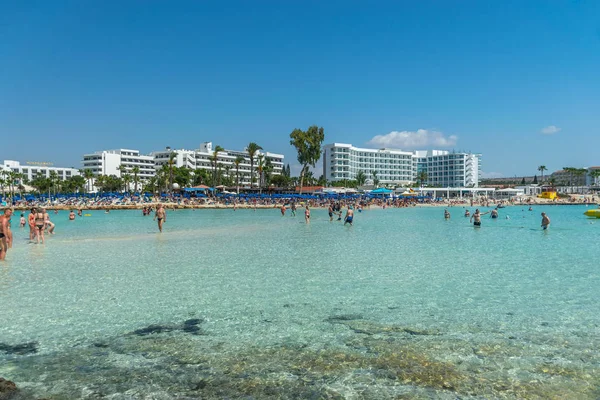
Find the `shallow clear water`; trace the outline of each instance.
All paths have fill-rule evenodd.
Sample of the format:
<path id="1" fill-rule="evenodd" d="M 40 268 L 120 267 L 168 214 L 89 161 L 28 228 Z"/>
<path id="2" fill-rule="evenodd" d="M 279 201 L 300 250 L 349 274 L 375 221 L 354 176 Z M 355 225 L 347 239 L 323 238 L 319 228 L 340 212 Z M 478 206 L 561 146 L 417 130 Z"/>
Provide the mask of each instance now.
<path id="1" fill-rule="evenodd" d="M 164 233 L 158 234 L 155 223 L 139 211 L 92 211 L 90 216 L 68 221 L 66 211 L 52 217 L 58 232 L 43 245 L 28 244 L 26 231 L 14 227 L 15 243 L 4 264 L 0 264 L 0 376 L 15 381 L 25 397 L 80 398 L 336 398 L 545 398 L 598 398 L 600 355 L 600 273 L 597 255 L 600 238 L 600 221 L 583 217 L 584 206 L 537 206 L 532 213 L 519 206 L 502 209 L 498 221 L 484 217 L 482 229 L 474 229 L 459 207 L 450 208 L 452 219 L 444 221 L 442 208 L 371 209 L 357 215 L 352 227 L 329 221 L 326 210 L 313 210 L 310 226 L 301 217 L 281 217 L 278 210 L 199 210 L 169 211 Z M 540 211 L 546 211 L 553 221 L 549 231 L 540 230 Z"/>

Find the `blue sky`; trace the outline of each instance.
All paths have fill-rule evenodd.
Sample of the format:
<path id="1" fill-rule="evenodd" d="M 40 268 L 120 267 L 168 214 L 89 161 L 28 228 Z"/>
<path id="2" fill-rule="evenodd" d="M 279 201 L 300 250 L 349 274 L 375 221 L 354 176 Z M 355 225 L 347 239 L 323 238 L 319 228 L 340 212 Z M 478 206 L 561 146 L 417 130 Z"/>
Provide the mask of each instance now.
<path id="1" fill-rule="evenodd" d="M 289 132 L 315 124 L 325 127 L 326 142 L 344 142 L 360 146 L 455 149 L 482 153 L 485 174 L 509 176 L 534 173 L 542 163 L 551 171 L 567 166 L 600 165 L 600 2 L 588 0 L 554 1 L 266 1 L 74 1 L 0 2 L 0 159 L 51 161 L 57 165 L 80 167 L 81 154 L 108 148 L 134 148 L 147 152 L 165 147 L 194 148 L 206 140 L 227 148 L 239 149 L 252 140 L 271 151 L 283 153 L 291 164 L 296 163 L 295 150 L 289 146 Z"/>

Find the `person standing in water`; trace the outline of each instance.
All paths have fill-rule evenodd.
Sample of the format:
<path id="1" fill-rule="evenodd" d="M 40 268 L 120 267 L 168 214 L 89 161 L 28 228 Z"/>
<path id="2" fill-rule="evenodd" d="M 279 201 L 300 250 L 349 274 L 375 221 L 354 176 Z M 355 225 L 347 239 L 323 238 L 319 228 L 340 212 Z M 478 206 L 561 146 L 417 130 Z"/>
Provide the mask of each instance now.
<path id="1" fill-rule="evenodd" d="M 330 222 L 334 221 L 333 220 L 333 209 L 331 204 L 330 202 L 328 209 L 328 214 L 330 218 Z"/>
<path id="2" fill-rule="evenodd" d="M 493 219 L 497 219 L 499 215 L 497 209 L 497 208 L 491 211 L 491 218 Z"/>
<path id="3" fill-rule="evenodd" d="M 69 214 L 69 220 L 75 220 L 75 214 L 73 210 L 71 210 Z"/>
<path id="4" fill-rule="evenodd" d="M 44 214 L 45 218 L 45 229 L 47 229 L 49 234 L 54 234 L 54 231 L 55 225 L 52 221 L 51 223 L 49 215 L 46 210 L 47 209 L 43 209 Z"/>
<path id="5" fill-rule="evenodd" d="M 28 224 L 30 228 L 30 241 L 33 241 L 35 237 L 35 212 L 36 212 L 34 208 L 32 208 L 29 215 L 28 216 Z"/>
<path id="6" fill-rule="evenodd" d="M 448 210 L 446 208 L 444 211 L 444 218 L 446 219 L 450 219 L 450 214 Z"/>
<path id="7" fill-rule="evenodd" d="M 34 220 L 35 226 L 35 232 L 38 244 L 41 242 L 43 245 L 45 242 L 44 236 L 45 224 L 46 226 L 45 218 L 45 214 L 42 208 L 38 208 L 35 214 Z"/>
<path id="8" fill-rule="evenodd" d="M 474 227 L 480 227 L 481 225 L 481 216 L 482 216 L 489 213 L 490 212 L 480 213 L 479 209 L 476 209 L 473 215 L 471 216 L 470 221 L 474 221 L 473 222 Z"/>
<path id="9" fill-rule="evenodd" d="M 542 218 L 541 225 L 542 229 L 545 230 L 549 227 L 550 223 L 550 218 L 545 214 L 547 213 L 543 212 L 541 214 Z"/>
<path id="10" fill-rule="evenodd" d="M 310 210 L 308 205 L 306 205 L 305 210 L 305 221 L 307 224 L 310 223 Z"/>
<path id="11" fill-rule="evenodd" d="M 8 208 L 4 210 L 4 215 L 0 217 L 0 260 L 5 260 L 6 255 L 8 250 L 11 246 L 11 237 L 10 226 L 9 222 L 11 218 L 12 214 L 12 209 Z"/>
<path id="12" fill-rule="evenodd" d="M 348 206 L 344 220 L 344 224 L 345 226 L 348 222 L 352 227 L 353 223 L 353 218 L 354 212 L 351 206 Z"/>
<path id="13" fill-rule="evenodd" d="M 282 204 L 281 208 L 280 209 L 282 217 L 285 216 L 286 209 L 285 204 Z"/>
<path id="14" fill-rule="evenodd" d="M 292 202 L 291 205 L 291 216 L 296 216 L 296 206 L 295 202 Z"/>
<path id="15" fill-rule="evenodd" d="M 164 209 L 162 204 L 159 204 L 157 209 L 155 213 L 154 220 L 158 220 L 158 227 L 160 232 L 162 232 L 163 223 L 166 222 L 166 212 Z"/>

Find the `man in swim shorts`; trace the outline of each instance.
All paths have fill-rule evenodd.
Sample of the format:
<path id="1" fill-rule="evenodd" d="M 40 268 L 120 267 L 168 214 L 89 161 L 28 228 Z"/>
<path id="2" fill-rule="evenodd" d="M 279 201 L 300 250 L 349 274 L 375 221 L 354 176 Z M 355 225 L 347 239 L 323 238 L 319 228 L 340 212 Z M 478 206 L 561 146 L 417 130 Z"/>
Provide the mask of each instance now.
<path id="1" fill-rule="evenodd" d="M 334 221 L 333 220 L 333 208 L 330 202 L 328 209 L 328 214 L 330 218 L 330 222 Z"/>
<path id="2" fill-rule="evenodd" d="M 353 216 L 354 212 L 351 206 L 348 206 L 348 207 L 345 218 L 344 219 L 344 224 L 345 226 L 348 222 L 352 227 L 353 223 Z"/>
<path id="3" fill-rule="evenodd" d="M 159 204 L 157 209 L 155 213 L 154 220 L 158 220 L 158 227 L 160 232 L 162 232 L 163 223 L 166 222 L 166 213 L 164 209 L 162 204 Z"/>
<path id="4" fill-rule="evenodd" d="M 470 221 L 474 221 L 473 222 L 474 227 L 480 227 L 481 225 L 481 216 L 489 213 L 490 212 L 480 213 L 479 209 L 476 209 L 473 215 L 471 216 Z"/>
<path id="5" fill-rule="evenodd" d="M 547 216 L 545 212 L 543 212 L 541 213 L 542 219 L 541 226 L 543 230 L 546 230 L 549 226 L 550 222 L 550 218 Z"/>

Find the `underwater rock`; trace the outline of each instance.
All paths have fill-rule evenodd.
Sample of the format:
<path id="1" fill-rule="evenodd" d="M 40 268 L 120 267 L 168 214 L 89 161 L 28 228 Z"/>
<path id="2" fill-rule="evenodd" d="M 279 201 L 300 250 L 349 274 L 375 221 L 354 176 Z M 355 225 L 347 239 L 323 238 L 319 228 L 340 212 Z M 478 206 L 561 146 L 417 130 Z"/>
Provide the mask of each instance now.
<path id="1" fill-rule="evenodd" d="M 433 330 L 418 329 L 394 325 L 388 325 L 365 320 L 360 318 L 344 319 L 333 319 L 331 317 L 326 320 L 327 322 L 345 325 L 356 333 L 369 335 L 380 334 L 406 333 L 415 336 L 419 335 L 422 336 L 433 336 L 440 335 L 440 332 Z M 347 318 L 349 316 L 341 316 Z"/>
<path id="2" fill-rule="evenodd" d="M 15 383 L 13 382 L 0 377 L 0 399 L 4 400 L 7 399 L 11 398 L 18 390 L 18 389 Z"/>
<path id="3" fill-rule="evenodd" d="M 203 332 L 198 325 L 204 322 L 204 319 L 198 318 L 190 319 L 185 321 L 179 325 L 163 325 L 153 324 L 141 329 L 134 330 L 131 334 L 139 336 L 146 336 L 148 335 L 166 333 L 181 330 L 181 331 L 195 335 L 203 334 Z M 104 346 L 95 344 L 97 348 L 98 347 L 102 347 Z"/>
<path id="4" fill-rule="evenodd" d="M 36 353 L 38 344 L 37 342 L 27 342 L 29 343 L 24 343 L 16 345 L 9 345 L 4 343 L 0 343 L 0 352 L 4 352 L 10 354 L 24 355 L 29 354 Z"/>
<path id="5" fill-rule="evenodd" d="M 342 321 L 347 321 L 358 320 L 363 319 L 362 315 L 358 314 L 344 314 L 340 315 L 336 315 L 330 316 L 324 320 L 326 321 L 324 322 L 337 323 L 338 323 Z"/>
<path id="6" fill-rule="evenodd" d="M 133 334 L 140 336 L 150 335 L 151 334 L 155 334 L 174 331 L 173 330 L 173 328 L 168 326 L 158 325 L 148 325 L 150 326 L 133 331 Z"/>

